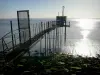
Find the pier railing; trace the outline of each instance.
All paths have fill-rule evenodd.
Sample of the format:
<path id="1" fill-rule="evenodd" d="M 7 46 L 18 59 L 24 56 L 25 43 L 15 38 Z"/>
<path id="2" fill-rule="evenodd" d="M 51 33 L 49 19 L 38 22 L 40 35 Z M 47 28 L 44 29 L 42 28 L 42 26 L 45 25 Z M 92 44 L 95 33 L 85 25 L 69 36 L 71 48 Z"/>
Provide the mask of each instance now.
<path id="1" fill-rule="evenodd" d="M 6 57 L 8 59 L 8 56 L 11 52 L 11 56 L 10 54 L 11 57 L 9 57 L 10 58 L 9 61 L 11 58 L 15 58 L 21 51 L 18 51 L 24 49 L 27 47 L 29 48 L 33 43 L 39 40 L 39 38 L 43 37 L 43 35 L 50 32 L 50 31 L 55 29 L 56 28 L 61 27 L 61 24 L 60 26 L 56 24 L 56 21 L 52 21 L 42 22 L 34 24 L 32 25 L 34 26 L 30 26 L 34 28 L 30 28 L 31 30 L 31 39 L 27 40 L 27 34 L 26 29 L 24 32 L 24 30 L 20 32 L 23 37 L 22 41 L 23 41 L 21 44 L 19 37 L 19 30 L 18 29 L 14 30 L 13 30 L 12 26 L 12 22 L 10 20 L 11 26 L 11 31 L 9 32 L 0 39 L 0 60 L 6 60 Z M 69 25 L 64 26 L 65 28 L 66 31 L 66 27 L 69 27 Z M 31 42 L 28 41 L 31 40 Z M 15 52 L 15 56 L 14 54 Z M 46 50 L 45 51 L 46 53 Z"/>
<path id="2" fill-rule="evenodd" d="M 19 39 L 19 35 L 18 30 L 19 29 L 15 30 L 14 29 L 13 34 L 10 32 L 9 32 L 0 39 L 0 52 L 3 53 L 7 53 L 11 51 L 12 49 L 13 51 L 13 46 L 16 47 L 16 45 L 20 42 L 18 41 Z M 13 39 L 12 41 L 12 37 L 13 35 Z"/>
<path id="3" fill-rule="evenodd" d="M 16 47 L 20 47 L 19 34 L 18 29 L 14 30 L 13 29 L 5 35 L 0 39 L 0 53 L 4 55 L 10 52 L 16 48 Z M 34 37 L 45 30 L 50 29 L 48 28 L 52 28 L 56 26 L 56 21 L 50 21 L 46 22 L 42 22 L 34 24 L 33 25 L 33 33 L 31 37 L 32 39 Z M 25 42 L 27 41 L 25 41 L 27 36 L 26 35 L 27 33 L 23 31 L 19 32 L 22 34 L 23 34 L 23 40 L 24 42 L 20 44 L 26 43 Z M 13 31 L 12 32 L 12 30 L 13 30 Z"/>

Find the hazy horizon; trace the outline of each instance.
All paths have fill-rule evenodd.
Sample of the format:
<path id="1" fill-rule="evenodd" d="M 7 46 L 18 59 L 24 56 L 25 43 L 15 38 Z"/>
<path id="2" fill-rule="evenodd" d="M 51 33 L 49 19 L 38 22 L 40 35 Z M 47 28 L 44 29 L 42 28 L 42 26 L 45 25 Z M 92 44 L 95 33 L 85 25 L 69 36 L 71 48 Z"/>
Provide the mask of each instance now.
<path id="1" fill-rule="evenodd" d="M 65 16 L 68 16 L 68 18 L 100 18 L 100 14 L 99 16 L 100 10 L 99 12 L 100 6 L 100 0 L 0 0 L 0 18 L 16 18 L 17 16 L 17 11 L 20 10 L 29 10 L 30 14 L 30 18 L 56 18 L 54 17 L 58 15 L 58 11 L 59 12 L 61 16 L 62 14 L 62 6 L 65 6 Z"/>
<path id="2" fill-rule="evenodd" d="M 100 19 L 100 18 L 66 18 L 69 19 Z M 29 18 L 32 19 L 56 19 L 56 15 L 55 18 Z M 18 19 L 16 18 L 0 18 L 0 20 L 5 19 Z"/>

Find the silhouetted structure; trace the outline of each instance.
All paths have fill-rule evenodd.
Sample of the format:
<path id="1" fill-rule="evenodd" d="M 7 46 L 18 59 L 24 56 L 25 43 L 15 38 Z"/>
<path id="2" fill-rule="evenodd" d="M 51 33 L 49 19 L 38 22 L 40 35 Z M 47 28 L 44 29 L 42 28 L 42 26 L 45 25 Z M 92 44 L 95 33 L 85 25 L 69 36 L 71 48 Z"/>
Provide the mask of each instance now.
<path id="1" fill-rule="evenodd" d="M 17 11 L 18 24 L 19 36 L 20 44 L 23 43 L 24 43 L 29 40 L 30 40 L 30 44 L 31 42 L 31 37 L 30 24 L 29 14 L 29 10 L 20 10 L 22 11 Z"/>
<path id="2" fill-rule="evenodd" d="M 57 26 L 65 26 L 66 24 L 66 16 L 56 16 L 56 22 Z"/>
<path id="3" fill-rule="evenodd" d="M 28 10 L 20 10 L 22 11 L 17 11 L 18 23 L 18 28 L 20 29 L 14 30 L 13 31 L 12 25 L 12 21 L 10 21 L 11 27 L 11 32 L 10 32 L 3 36 L 0 40 L 2 47 L 1 45 L 2 50 L 1 48 L 2 52 L 1 50 L 0 54 L 1 52 L 0 57 L 0 62 L 1 60 L 4 65 L 15 61 L 17 59 L 28 51 L 29 51 L 29 47 L 37 41 L 46 34 L 46 33 L 49 34 L 49 32 L 55 29 L 55 27 L 57 31 L 57 28 L 61 26 L 60 24 L 64 24 L 62 23 L 67 21 L 65 21 L 66 19 L 66 17 L 65 16 L 61 17 L 57 17 L 57 19 L 61 20 L 62 22 L 58 24 L 58 22 L 54 21 L 43 22 L 45 23 L 41 22 L 39 25 L 35 25 L 38 27 L 35 27 L 35 35 L 31 37 L 30 25 L 29 12 Z M 47 45 L 45 45 L 45 52 L 44 50 L 45 55 L 50 55 L 47 53 L 51 52 L 51 49 L 48 48 L 51 48 L 51 44 L 50 39 L 49 40 L 45 40 Z M 56 45 L 53 44 L 53 48 L 56 48 Z M 48 36 L 44 38 L 49 38 L 50 38 L 50 34 L 49 37 Z M 40 42 L 40 47 L 41 47 L 41 43 Z M 58 34 L 58 30 L 56 33 Z M 65 27 L 67 27 L 66 24 Z M 55 44 L 57 43 L 55 42 L 54 42 Z M 41 48 L 40 49 L 41 52 Z M 53 52 L 55 52 L 54 50 Z M 12 39 L 9 39 L 10 38 Z"/>

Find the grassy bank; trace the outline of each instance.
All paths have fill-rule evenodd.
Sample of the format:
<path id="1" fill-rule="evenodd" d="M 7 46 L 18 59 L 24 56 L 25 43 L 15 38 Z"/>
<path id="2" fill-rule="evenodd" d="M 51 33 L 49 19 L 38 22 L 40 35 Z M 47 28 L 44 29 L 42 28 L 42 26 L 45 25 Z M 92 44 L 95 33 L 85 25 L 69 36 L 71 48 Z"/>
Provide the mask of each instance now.
<path id="1" fill-rule="evenodd" d="M 100 55 L 97 55 L 97 57 L 89 57 L 75 56 L 67 54 L 54 54 L 50 56 L 45 56 L 37 57 L 39 56 L 29 57 L 23 57 L 17 61 L 21 61 L 14 64 L 17 64 L 15 65 L 14 66 L 9 68 L 10 69 L 6 71 L 5 69 L 4 72 L 10 75 L 12 74 L 13 75 L 73 75 L 71 74 L 80 75 L 100 75 Z"/>

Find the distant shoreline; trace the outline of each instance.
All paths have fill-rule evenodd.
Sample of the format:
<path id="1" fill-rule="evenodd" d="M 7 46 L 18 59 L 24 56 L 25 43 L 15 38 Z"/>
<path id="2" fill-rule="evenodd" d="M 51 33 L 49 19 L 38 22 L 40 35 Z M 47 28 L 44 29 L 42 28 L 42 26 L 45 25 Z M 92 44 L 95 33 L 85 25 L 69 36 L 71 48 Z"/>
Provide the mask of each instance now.
<path id="1" fill-rule="evenodd" d="M 100 19 L 100 18 L 67 18 L 70 19 Z M 55 18 L 29 18 L 32 19 L 57 19 Z M 4 20 L 11 19 L 18 19 L 16 18 L 0 18 L 0 20 Z"/>

